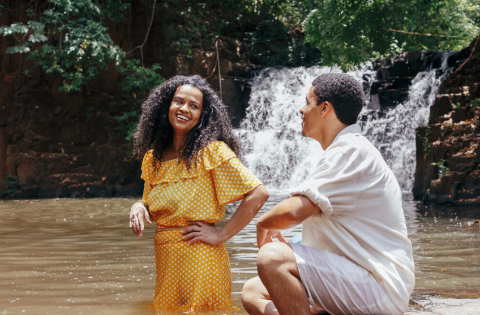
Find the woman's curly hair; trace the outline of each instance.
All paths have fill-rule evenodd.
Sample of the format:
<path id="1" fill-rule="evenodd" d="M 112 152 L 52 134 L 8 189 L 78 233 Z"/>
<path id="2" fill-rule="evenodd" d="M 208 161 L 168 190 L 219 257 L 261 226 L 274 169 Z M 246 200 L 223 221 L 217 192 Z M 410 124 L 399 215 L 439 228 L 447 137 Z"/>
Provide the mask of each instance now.
<path id="1" fill-rule="evenodd" d="M 199 153 L 203 148 L 213 141 L 223 141 L 239 156 L 241 152 L 241 145 L 233 133 L 233 129 L 226 107 L 206 80 L 197 75 L 191 76 L 178 76 L 172 77 L 172 78 L 152 91 L 147 99 L 142 105 L 142 112 L 139 123 L 133 138 L 133 142 L 137 153 L 142 156 L 153 148 L 153 166 L 157 169 L 157 163 L 162 160 L 163 152 L 173 144 L 173 130 L 168 117 L 170 105 L 178 87 L 185 85 L 190 85 L 199 89 L 203 94 L 203 109 L 197 125 L 188 132 L 185 142 L 180 149 L 181 153 L 180 159 L 184 160 L 188 168 L 195 164 Z"/>

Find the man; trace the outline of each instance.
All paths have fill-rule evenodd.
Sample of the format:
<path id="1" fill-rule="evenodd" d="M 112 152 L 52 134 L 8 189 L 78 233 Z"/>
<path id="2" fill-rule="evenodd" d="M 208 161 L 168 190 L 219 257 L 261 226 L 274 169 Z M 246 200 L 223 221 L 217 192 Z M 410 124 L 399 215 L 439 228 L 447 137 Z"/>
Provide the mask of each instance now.
<path id="1" fill-rule="evenodd" d="M 402 194 L 396 179 L 376 148 L 363 136 L 356 121 L 364 102 L 361 84 L 348 74 L 322 74 L 315 79 L 306 99 L 307 103 L 300 111 L 302 118 L 302 134 L 318 141 L 324 150 L 320 161 L 303 183 L 291 192 L 292 197 L 279 203 L 270 211 L 260 217 L 257 224 L 257 243 L 260 248 L 257 259 L 258 277 L 249 280 L 243 288 L 242 303 L 249 314 L 306 314 L 326 312 L 332 314 L 402 314 L 406 309 L 414 284 L 414 268 L 411 243 L 407 237 L 407 231 L 402 206 Z M 279 231 L 292 227 L 302 223 L 302 244 L 286 244 Z M 272 236 L 276 236 L 281 242 L 272 242 Z"/>

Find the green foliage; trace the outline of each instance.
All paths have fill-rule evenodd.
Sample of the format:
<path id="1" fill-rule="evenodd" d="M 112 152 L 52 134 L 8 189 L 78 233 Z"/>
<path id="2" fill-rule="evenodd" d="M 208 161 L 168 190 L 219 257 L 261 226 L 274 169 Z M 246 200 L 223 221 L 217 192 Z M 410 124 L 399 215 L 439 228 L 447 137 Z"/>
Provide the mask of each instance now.
<path id="1" fill-rule="evenodd" d="M 317 9 L 312 11 L 303 24 L 306 35 L 306 41 L 322 51 L 323 63 L 329 66 L 337 64 L 345 71 L 357 67 L 366 61 L 383 56 L 391 56 L 406 50 L 412 51 L 426 49 L 435 49 L 450 50 L 464 48 L 478 34 L 479 28 L 475 21 L 478 17 L 480 0 L 449 0 L 439 1 L 405 0 L 398 1 L 388 0 L 308 0 L 307 3 L 315 4 Z M 456 38 L 415 35 L 389 31 L 389 29 L 438 35 L 459 36 Z"/>
<path id="2" fill-rule="evenodd" d="M 243 1 L 231 0 L 191 1 L 183 0 L 165 0 L 158 8 L 157 14 L 163 17 L 167 29 L 166 31 L 174 40 L 165 49 L 170 53 L 176 51 L 180 57 L 191 58 L 194 49 L 215 50 L 214 45 L 217 38 L 227 37 L 242 42 L 244 51 L 251 62 L 262 65 L 273 66 L 310 65 L 318 63 L 318 56 L 308 59 L 313 49 L 304 45 L 303 38 L 294 38 L 291 33 L 292 28 L 297 27 L 299 32 L 301 23 L 313 8 L 311 4 L 296 0 L 247 0 Z"/>
<path id="3" fill-rule="evenodd" d="M 292 0 L 284 0 L 280 1 L 274 0 L 263 0 L 262 3 L 264 7 L 267 7 L 269 13 L 274 17 L 286 25 L 291 26 L 301 26 L 306 17 L 310 14 L 309 13 L 317 7 L 316 3 L 314 1 Z"/>
<path id="4" fill-rule="evenodd" d="M 290 30 L 283 22 L 274 19 L 272 20 L 266 20 L 259 23 L 255 31 L 247 34 L 248 36 L 244 42 L 248 48 L 247 50 L 250 61 L 254 63 L 271 67 L 280 66 L 311 66 L 318 63 L 320 59 L 320 52 L 311 48 L 309 44 L 304 44 L 303 38 L 298 38 L 292 37 Z"/>
<path id="5" fill-rule="evenodd" d="M 18 177 L 7 173 L 7 176 L 5 180 L 4 179 L 4 183 L 6 187 L 2 192 L 5 195 L 10 195 L 14 194 L 18 192 L 20 188 L 20 184 L 18 180 Z"/>
<path id="6" fill-rule="evenodd" d="M 103 25 L 104 17 L 118 17 L 122 11 L 129 7 L 129 4 L 118 1 L 108 0 L 104 9 L 97 1 L 87 0 L 48 0 L 47 6 L 37 20 L 29 20 L 27 25 L 16 23 L 0 28 L 0 34 L 14 37 L 18 45 L 6 48 L 7 53 L 29 53 L 28 59 L 36 60 L 36 66 L 40 66 L 44 73 L 56 73 L 61 75 L 64 80 L 60 90 L 69 91 L 80 91 L 84 85 L 95 77 L 100 69 L 105 67 L 112 62 L 118 65 L 125 56 L 125 52 L 115 45 L 107 32 L 108 28 Z M 29 7 L 26 14 L 32 18 L 36 18 Z M 36 49 L 32 50 L 33 44 L 37 44 Z"/>
<path id="7" fill-rule="evenodd" d="M 480 99 L 478 98 L 475 99 L 470 102 L 470 108 L 475 108 L 479 106 L 480 106 Z"/>
<path id="8" fill-rule="evenodd" d="M 41 60 L 36 65 L 40 65 L 45 73 L 56 72 L 62 75 L 65 79 L 61 89 L 67 91 L 80 91 L 83 85 L 95 77 L 99 68 L 103 68 L 113 60 L 117 65 L 125 56 L 124 51 L 114 44 L 107 31 L 107 27 L 102 25 L 103 15 L 99 7 L 90 0 L 67 1 L 63 0 L 50 0 L 54 7 L 45 11 L 41 21 L 55 30 L 54 37 L 57 37 L 57 41 L 51 44 L 44 45 L 31 54 L 30 58 Z"/>
<path id="9" fill-rule="evenodd" d="M 430 155 L 431 149 L 429 141 L 430 141 L 431 129 L 429 128 L 427 128 L 425 132 L 425 136 L 420 135 L 420 134 L 418 130 L 416 130 L 416 135 L 418 139 L 419 137 L 421 144 L 422 142 L 423 153 L 424 151 L 424 156 L 427 157 Z"/>
<path id="10" fill-rule="evenodd" d="M 140 116 L 138 112 L 136 111 L 127 112 L 129 111 L 123 113 L 123 115 L 119 116 L 115 116 L 115 118 L 119 124 L 121 129 L 125 136 L 125 141 L 128 143 L 132 143 L 133 137 L 133 135 L 137 127 L 139 118 Z"/>
<path id="11" fill-rule="evenodd" d="M 109 19 L 114 21 L 119 22 L 123 21 L 125 18 L 124 11 L 131 8 L 131 4 L 130 1 L 126 0 L 107 0 L 105 4 L 103 12 Z"/>
<path id="12" fill-rule="evenodd" d="M 434 162 L 430 164 L 433 166 L 434 166 L 438 167 L 438 177 L 440 178 L 447 174 L 449 172 L 449 168 L 445 165 L 447 161 L 444 159 L 440 159 L 440 161 L 438 162 Z"/>
<path id="13" fill-rule="evenodd" d="M 251 33 L 249 54 L 252 62 L 272 67 L 285 64 L 289 58 L 289 52 L 288 48 L 289 44 L 289 31 L 283 23 L 277 20 L 268 20 L 260 23 L 255 31 Z"/>
<path id="14" fill-rule="evenodd" d="M 27 25 L 20 23 L 14 23 L 9 26 L 0 27 L 0 35 L 7 36 L 13 36 L 18 43 L 18 45 L 6 48 L 6 52 L 10 54 L 19 53 L 27 53 L 31 51 L 30 47 L 35 43 L 44 42 L 47 40 L 46 36 L 42 34 L 44 28 L 44 24 L 34 21 L 28 21 Z"/>
<path id="15" fill-rule="evenodd" d="M 147 94 L 151 90 L 166 81 L 157 71 L 161 70 L 161 66 L 159 64 L 155 64 L 150 68 L 146 68 L 140 65 L 140 60 L 134 59 L 132 60 L 126 60 L 126 67 L 117 67 L 121 74 L 125 76 L 125 81 L 121 85 L 122 91 L 126 94 L 132 95 L 136 98 L 139 97 L 141 98 Z"/>
<path id="16" fill-rule="evenodd" d="M 244 1 L 230 0 L 218 0 L 194 2 L 186 0 L 173 0 L 157 1 L 154 12 L 148 10 L 153 6 L 153 0 L 141 0 L 134 2 L 130 0 L 46 0 L 42 1 L 30 1 L 22 7 L 27 17 L 27 23 L 15 23 L 0 28 L 0 35 L 15 39 L 8 42 L 7 52 L 11 54 L 24 54 L 29 59 L 36 61 L 35 65 L 41 68 L 43 73 L 60 75 L 64 80 L 59 90 L 68 91 L 80 91 L 102 70 L 113 64 L 126 76 L 122 89 L 125 93 L 137 96 L 161 83 L 163 79 L 158 74 L 159 66 L 155 64 L 152 68 L 140 67 L 136 61 L 127 62 L 125 68 L 119 67 L 126 56 L 125 52 L 113 43 L 105 23 L 106 19 L 114 22 L 117 27 L 127 27 L 120 22 L 125 20 L 125 11 L 133 5 L 146 9 L 146 16 L 149 20 L 154 15 L 156 23 L 161 22 L 164 33 L 170 40 L 166 42 L 165 53 L 169 55 L 176 54 L 181 57 L 192 58 L 196 49 L 213 51 L 216 39 L 226 37 L 234 40 L 223 43 L 233 50 L 239 41 L 246 43 L 246 49 L 255 63 L 272 66 L 283 65 L 311 65 L 318 62 L 319 53 L 312 48 L 304 45 L 302 36 L 292 36 L 292 29 L 300 24 L 314 7 L 312 3 L 295 0 L 248 0 Z M 245 34 L 251 42 L 245 40 Z"/>
<path id="17" fill-rule="evenodd" d="M 25 34 L 27 34 L 29 29 L 28 27 L 20 23 L 14 23 L 9 26 L 5 26 L 0 28 L 0 34 L 5 35 Z"/>
<path id="18" fill-rule="evenodd" d="M 461 107 L 461 103 L 459 102 L 458 102 L 454 105 L 454 109 L 457 109 Z"/>

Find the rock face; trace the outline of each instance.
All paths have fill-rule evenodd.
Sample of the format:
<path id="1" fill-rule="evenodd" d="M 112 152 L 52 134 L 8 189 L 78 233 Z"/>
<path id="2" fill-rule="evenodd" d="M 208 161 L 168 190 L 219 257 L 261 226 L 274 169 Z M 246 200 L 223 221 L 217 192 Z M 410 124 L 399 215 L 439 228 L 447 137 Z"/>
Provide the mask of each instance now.
<path id="1" fill-rule="evenodd" d="M 375 61 L 374 68 L 377 72 L 376 80 L 372 84 L 370 92 L 371 97 L 371 101 L 367 108 L 373 110 L 380 110 L 392 108 L 401 103 L 405 102 L 408 98 L 408 94 L 409 88 L 413 79 L 419 72 L 431 69 L 440 69 L 442 61 L 441 53 L 437 51 L 418 51 L 414 52 L 406 52 L 390 59 L 379 59 Z"/>
<path id="2" fill-rule="evenodd" d="M 417 149 L 417 162 L 413 192 L 416 199 L 429 203 L 464 205 L 480 205 L 480 59 L 480 48 L 478 44 L 471 58 L 466 61 L 474 47 L 476 40 L 469 47 L 450 57 L 448 61 L 451 66 L 455 65 L 459 66 L 467 61 L 461 68 L 450 73 L 441 86 L 435 102 L 430 111 L 429 126 L 417 129 L 416 145 Z"/>

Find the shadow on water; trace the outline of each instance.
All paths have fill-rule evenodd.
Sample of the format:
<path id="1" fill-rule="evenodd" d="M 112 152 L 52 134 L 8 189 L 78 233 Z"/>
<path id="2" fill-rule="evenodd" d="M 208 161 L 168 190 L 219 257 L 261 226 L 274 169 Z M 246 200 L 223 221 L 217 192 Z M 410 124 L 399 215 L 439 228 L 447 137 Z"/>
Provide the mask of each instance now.
<path id="1" fill-rule="evenodd" d="M 11 201 L 0 201 L 0 212 L 2 219 L 0 258 L 0 314 L 155 314 L 151 305 L 155 279 L 154 251 L 153 244 L 154 226 L 148 226 L 142 239 L 135 238 L 128 227 L 129 208 L 135 199 L 66 199 Z M 478 251 L 480 244 L 480 226 L 474 222 L 480 215 L 475 209 L 452 207 L 425 207 L 413 201 L 410 195 L 404 195 L 404 208 L 410 236 L 413 244 L 417 279 L 414 297 L 437 295 L 460 298 L 480 298 L 480 261 Z M 256 275 L 255 261 L 257 252 L 255 233 L 255 225 L 251 223 L 246 228 L 227 243 L 232 269 L 232 281 L 233 301 L 237 309 L 227 314 L 246 314 L 241 306 L 240 295 L 241 289 L 246 280 Z M 269 210 L 286 195 L 273 195 L 261 212 Z M 288 239 L 300 231 L 300 226 L 284 233 Z M 229 205 L 227 219 L 236 206 Z"/>

